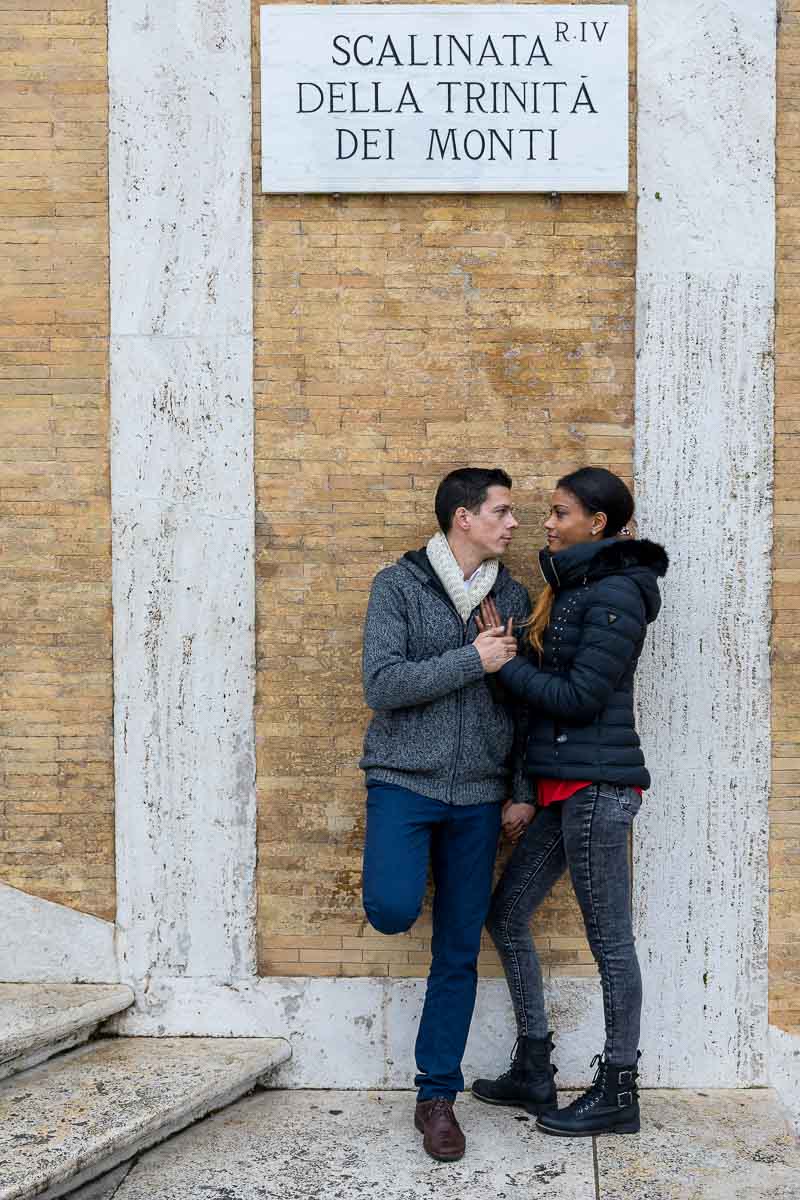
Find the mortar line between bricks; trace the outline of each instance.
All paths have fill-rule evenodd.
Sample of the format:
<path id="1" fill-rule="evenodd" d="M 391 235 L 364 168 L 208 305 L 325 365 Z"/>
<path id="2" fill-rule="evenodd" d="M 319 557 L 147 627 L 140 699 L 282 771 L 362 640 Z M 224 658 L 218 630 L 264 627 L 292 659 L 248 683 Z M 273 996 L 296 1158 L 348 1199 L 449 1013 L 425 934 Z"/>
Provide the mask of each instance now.
<path id="1" fill-rule="evenodd" d="M 599 1177 L 599 1167 L 597 1143 L 597 1138 L 592 1136 L 593 1175 L 594 1173 L 595 1195 L 595 1200 L 601 1200 L 600 1184 Z"/>

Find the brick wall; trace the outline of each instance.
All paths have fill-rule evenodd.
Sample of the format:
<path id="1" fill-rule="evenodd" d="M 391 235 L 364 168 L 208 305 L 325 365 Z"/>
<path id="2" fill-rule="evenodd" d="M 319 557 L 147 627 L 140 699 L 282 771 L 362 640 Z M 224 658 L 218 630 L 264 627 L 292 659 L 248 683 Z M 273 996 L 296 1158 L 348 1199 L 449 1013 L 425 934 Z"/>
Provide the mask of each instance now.
<path id="1" fill-rule="evenodd" d="M 436 481 L 458 464 L 505 465 L 513 476 L 522 525 L 509 566 L 531 584 L 548 489 L 559 475 L 589 461 L 631 474 L 636 192 L 614 197 L 537 195 L 265 197 L 260 194 L 257 29 L 254 19 L 257 582 L 258 665 L 257 704 L 260 966 L 264 973 L 326 975 L 425 975 L 427 968 L 428 910 L 408 936 L 385 938 L 366 928 L 360 903 L 360 858 L 363 834 L 363 783 L 357 764 L 366 719 L 359 681 L 361 624 L 373 573 L 430 536 Z M 595 972 L 569 887 L 557 888 L 539 923 L 544 960 L 551 975 Z M 501 973 L 488 946 L 480 962 L 484 975 Z"/>
<path id="2" fill-rule="evenodd" d="M 264 197 L 255 193 L 258 562 L 259 922 L 261 969 L 276 974 L 425 974 L 428 913 L 407 937 L 387 939 L 365 930 L 358 895 L 363 800 L 357 761 L 365 719 L 358 680 L 358 643 L 367 590 L 374 571 L 429 535 L 434 483 L 455 464 L 504 463 L 514 476 L 524 523 L 509 565 L 528 582 L 546 493 L 557 474 L 589 460 L 629 473 L 632 429 L 632 335 L 635 211 L 630 197 Z M 4 264 L 0 324 L 0 519 L 2 702 L 0 706 L 0 880 L 107 918 L 114 914 L 110 592 L 107 427 L 106 29 L 104 0 L 0 0 L 0 239 Z M 797 622 L 800 569 L 800 498 L 796 469 L 798 353 L 795 289 L 798 231 L 800 0 L 783 0 L 779 48 L 777 407 L 773 694 L 774 762 L 771 845 L 771 1021 L 800 1031 L 800 791 L 800 635 Z M 542 915 L 539 932 L 550 974 L 593 971 L 569 888 L 561 886 Z M 256 70 L 255 157 L 258 188 L 258 83 Z M 487 949 L 483 974 L 499 970 Z"/>
<path id="3" fill-rule="evenodd" d="M 800 587 L 800 473 L 797 466 L 800 447 L 800 323 L 797 304 L 800 293 L 800 97 L 800 0 L 782 0 L 778 47 L 777 237 L 775 524 L 772 654 L 773 688 L 773 777 L 771 807 L 770 863 L 771 895 L 770 920 L 770 1021 L 784 1030 L 800 1033 Z"/>
<path id="4" fill-rule="evenodd" d="M 104 0 L 0 0 L 0 256 L 3 262 L 0 296 L 0 568 L 0 881 L 112 920 L 115 912 L 111 716 L 112 688 L 107 423 L 108 290 L 106 17 Z"/>

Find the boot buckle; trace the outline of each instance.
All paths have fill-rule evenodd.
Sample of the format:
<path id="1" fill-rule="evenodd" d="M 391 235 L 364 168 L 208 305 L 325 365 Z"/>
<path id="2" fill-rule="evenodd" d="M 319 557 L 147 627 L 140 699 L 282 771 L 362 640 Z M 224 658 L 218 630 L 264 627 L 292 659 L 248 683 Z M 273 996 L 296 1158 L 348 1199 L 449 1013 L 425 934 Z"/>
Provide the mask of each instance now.
<path id="1" fill-rule="evenodd" d="M 633 1070 L 627 1070 L 623 1071 L 620 1071 L 617 1078 L 619 1083 L 628 1083 L 632 1082 L 633 1074 Z"/>
<path id="2" fill-rule="evenodd" d="M 620 1108 L 627 1107 L 633 1103 L 633 1094 L 631 1090 L 617 1094 L 617 1106 Z"/>

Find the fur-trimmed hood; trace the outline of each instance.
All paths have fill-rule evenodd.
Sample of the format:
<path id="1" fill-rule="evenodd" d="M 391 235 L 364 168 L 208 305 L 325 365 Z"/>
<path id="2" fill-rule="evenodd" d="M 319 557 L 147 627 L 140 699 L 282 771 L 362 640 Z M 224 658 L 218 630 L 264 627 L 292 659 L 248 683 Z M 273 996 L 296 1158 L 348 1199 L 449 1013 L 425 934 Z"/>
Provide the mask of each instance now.
<path id="1" fill-rule="evenodd" d="M 557 592 L 566 588 L 590 584 L 609 575 L 622 574 L 635 580 L 642 594 L 649 622 L 655 619 L 660 609 L 661 603 L 657 579 L 665 575 L 669 565 L 668 554 L 662 545 L 646 539 L 626 538 L 606 538 L 596 543 L 581 543 L 553 554 L 546 548 L 539 552 L 540 567 L 546 582 Z"/>
<path id="2" fill-rule="evenodd" d="M 669 564 L 669 560 L 666 550 L 659 544 L 646 539 L 616 538 L 606 539 L 592 561 L 589 577 L 593 578 L 611 571 L 623 570 L 632 566 L 641 566 L 649 568 L 658 577 L 662 577 L 666 574 Z"/>

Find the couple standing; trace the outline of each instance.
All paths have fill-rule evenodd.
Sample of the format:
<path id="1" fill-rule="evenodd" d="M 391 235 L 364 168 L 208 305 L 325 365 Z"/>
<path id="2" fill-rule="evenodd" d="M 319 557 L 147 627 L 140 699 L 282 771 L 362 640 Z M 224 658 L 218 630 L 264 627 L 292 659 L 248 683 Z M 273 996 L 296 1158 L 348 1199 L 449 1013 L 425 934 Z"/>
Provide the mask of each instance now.
<path id="1" fill-rule="evenodd" d="M 365 623 L 363 661 L 365 697 L 374 714 L 366 735 L 363 761 L 368 793 L 363 885 L 364 908 L 371 925 L 385 935 L 407 931 L 419 915 L 431 862 L 434 884 L 432 960 L 415 1050 L 418 1070 L 415 1124 L 431 1157 L 446 1161 L 461 1158 L 466 1144 L 452 1105 L 464 1083 L 461 1064 L 474 1006 L 481 931 L 485 920 L 503 964 L 514 1007 L 518 1035 L 510 1069 L 495 1080 L 475 1080 L 472 1094 L 485 1102 L 525 1107 L 543 1132 L 566 1137 L 639 1130 L 637 1070 L 642 985 L 631 924 L 629 832 L 649 780 L 634 723 L 633 680 L 647 625 L 660 611 L 657 577 L 666 572 L 668 558 L 661 546 L 626 535 L 634 502 L 623 480 L 602 468 L 583 468 L 559 480 L 545 526 L 548 547 L 539 553 L 546 585 L 532 613 L 527 591 L 500 562 L 516 528 L 509 477 L 504 471 L 467 468 L 452 472 L 439 485 L 434 506 L 440 529 L 424 549 L 410 552 L 374 579 Z M 529 931 L 530 916 L 568 868 L 602 980 L 606 1040 L 592 1088 L 567 1107 L 558 1110 L 540 963 Z M 492 877 L 500 828 L 516 846 L 493 895 Z"/>

